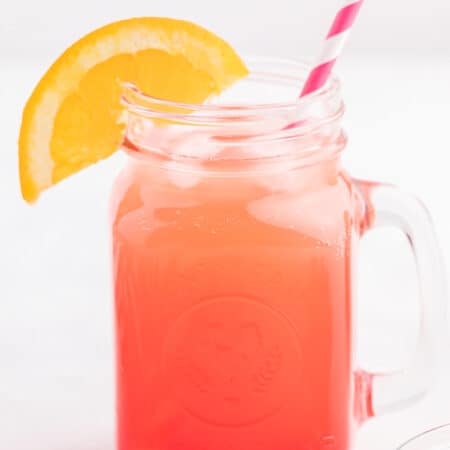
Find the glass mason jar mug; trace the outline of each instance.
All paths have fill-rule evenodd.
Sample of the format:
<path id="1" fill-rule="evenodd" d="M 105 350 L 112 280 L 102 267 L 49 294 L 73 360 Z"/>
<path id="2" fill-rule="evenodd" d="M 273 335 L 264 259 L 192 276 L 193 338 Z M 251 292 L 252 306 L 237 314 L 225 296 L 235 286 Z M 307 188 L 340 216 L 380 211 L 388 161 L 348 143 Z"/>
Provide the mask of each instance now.
<path id="1" fill-rule="evenodd" d="M 341 167 L 340 154 L 347 141 L 339 125 L 343 110 L 338 81 L 332 80 L 327 88 L 300 101 L 260 104 L 239 101 L 225 106 L 176 104 L 147 97 L 128 85 L 122 98 L 128 109 L 127 137 L 123 146 L 130 159 L 115 183 L 112 204 L 117 353 L 118 450 L 201 450 L 351 450 L 355 428 L 367 418 L 402 406 L 426 392 L 442 319 L 443 281 L 438 249 L 427 214 L 420 203 L 393 187 L 354 180 Z M 414 250 L 423 300 L 422 333 L 411 367 L 398 374 L 373 374 L 360 369 L 354 359 L 353 280 L 358 240 L 370 228 L 380 225 L 398 226 L 406 233 Z M 292 99 L 307 69 L 296 63 L 259 61 L 241 89 L 244 97 L 257 91 L 281 96 L 287 88 Z"/>

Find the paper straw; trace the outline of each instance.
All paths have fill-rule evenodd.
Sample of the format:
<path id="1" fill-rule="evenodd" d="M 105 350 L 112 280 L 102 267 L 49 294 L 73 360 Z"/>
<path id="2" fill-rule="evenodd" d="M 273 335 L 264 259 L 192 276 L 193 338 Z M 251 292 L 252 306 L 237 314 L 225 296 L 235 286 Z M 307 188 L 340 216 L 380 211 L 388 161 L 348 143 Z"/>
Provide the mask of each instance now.
<path id="1" fill-rule="evenodd" d="M 332 25 L 327 35 L 319 58 L 316 65 L 310 72 L 301 92 L 300 98 L 318 90 L 324 86 L 328 79 L 335 63 L 343 48 L 350 31 L 362 4 L 364 0 L 345 0 L 343 5 L 338 11 L 335 17 Z"/>

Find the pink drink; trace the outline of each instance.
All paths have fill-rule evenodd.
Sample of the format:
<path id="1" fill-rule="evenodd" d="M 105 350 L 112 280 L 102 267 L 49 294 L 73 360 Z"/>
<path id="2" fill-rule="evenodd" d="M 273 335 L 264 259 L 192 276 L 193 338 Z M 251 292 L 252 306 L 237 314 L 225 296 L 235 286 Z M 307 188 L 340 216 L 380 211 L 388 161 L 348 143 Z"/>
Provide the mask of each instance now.
<path id="1" fill-rule="evenodd" d="M 118 342 L 119 450 L 134 450 L 145 448 L 184 449 L 188 450 L 243 448 L 250 450 L 273 449 L 316 449 L 322 440 L 332 435 L 335 450 L 349 449 L 352 377 L 351 358 L 351 209 L 349 185 L 334 161 L 321 169 L 322 181 L 290 192 L 276 194 L 252 180 L 237 178 L 227 180 L 205 178 L 192 188 L 179 189 L 162 174 L 140 163 L 123 174 L 116 193 L 120 200 L 114 223 L 116 294 Z M 337 218 L 330 223 L 321 216 L 324 208 Z"/>

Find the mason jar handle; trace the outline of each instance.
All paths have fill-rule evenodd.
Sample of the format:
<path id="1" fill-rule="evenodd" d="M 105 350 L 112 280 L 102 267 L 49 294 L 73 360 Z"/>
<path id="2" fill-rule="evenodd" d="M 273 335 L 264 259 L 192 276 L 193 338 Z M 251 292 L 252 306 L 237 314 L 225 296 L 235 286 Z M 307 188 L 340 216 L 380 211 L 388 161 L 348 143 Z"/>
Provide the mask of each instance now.
<path id="1" fill-rule="evenodd" d="M 436 376 L 442 347 L 446 340 L 445 322 L 446 312 L 446 286 L 442 259 L 433 226 L 428 212 L 421 202 L 414 197 L 391 185 L 354 180 L 365 200 L 366 208 L 365 219 L 361 225 L 362 233 L 372 228 L 389 226 L 399 228 L 406 236 L 410 244 L 416 263 L 421 311 L 420 326 L 416 349 L 415 353 L 408 367 L 395 373 L 381 374 L 359 371 L 356 379 L 357 396 L 360 400 L 359 417 L 362 421 L 370 417 L 396 411 L 420 400 L 431 388 Z"/>

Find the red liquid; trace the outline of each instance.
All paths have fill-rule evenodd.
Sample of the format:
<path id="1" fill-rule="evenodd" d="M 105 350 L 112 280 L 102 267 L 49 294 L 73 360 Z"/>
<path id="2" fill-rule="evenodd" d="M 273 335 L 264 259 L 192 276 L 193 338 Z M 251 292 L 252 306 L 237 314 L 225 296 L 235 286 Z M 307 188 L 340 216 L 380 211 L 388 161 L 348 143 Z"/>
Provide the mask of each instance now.
<path id="1" fill-rule="evenodd" d="M 179 189 L 165 178 L 164 171 L 144 166 L 127 170 L 117 182 L 115 195 L 115 215 L 113 224 L 117 342 L 118 450 L 350 450 L 353 421 L 351 294 L 351 234 L 352 198 L 348 184 L 332 162 L 322 168 L 298 170 L 290 191 L 275 193 L 253 179 L 206 178 L 191 188 Z"/>

